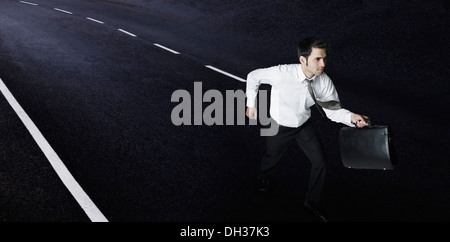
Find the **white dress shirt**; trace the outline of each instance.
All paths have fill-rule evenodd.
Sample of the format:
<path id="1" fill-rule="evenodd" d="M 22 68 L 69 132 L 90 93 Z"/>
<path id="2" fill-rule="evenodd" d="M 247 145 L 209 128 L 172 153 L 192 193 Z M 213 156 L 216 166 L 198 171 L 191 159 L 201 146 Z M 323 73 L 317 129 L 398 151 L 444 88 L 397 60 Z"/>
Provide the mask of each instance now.
<path id="1" fill-rule="evenodd" d="M 306 78 L 301 68 L 301 64 L 286 64 L 265 68 L 257 69 L 249 73 L 247 77 L 246 87 L 247 103 L 247 107 L 256 107 L 256 99 L 260 84 L 267 84 L 271 85 L 271 92 L 270 115 L 279 125 L 290 127 L 299 127 L 309 119 L 311 115 L 311 111 L 310 107 L 315 104 L 308 90 Z M 334 100 L 339 101 L 339 97 L 331 79 L 324 73 L 322 75 L 313 77 L 312 86 L 316 99 L 320 101 L 329 101 Z M 351 113 L 348 109 L 331 110 L 323 108 L 328 118 L 335 122 L 342 123 L 349 126 L 353 126 L 351 122 Z M 274 103 L 277 99 L 279 103 Z"/>

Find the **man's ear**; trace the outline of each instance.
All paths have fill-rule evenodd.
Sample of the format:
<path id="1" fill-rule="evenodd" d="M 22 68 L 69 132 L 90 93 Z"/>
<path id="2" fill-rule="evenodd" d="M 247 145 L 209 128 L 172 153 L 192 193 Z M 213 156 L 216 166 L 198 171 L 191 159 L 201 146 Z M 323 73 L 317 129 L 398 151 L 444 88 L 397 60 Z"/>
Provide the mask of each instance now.
<path id="1" fill-rule="evenodd" d="M 306 58 L 304 56 L 300 56 L 299 60 L 301 64 L 305 64 L 306 62 Z"/>

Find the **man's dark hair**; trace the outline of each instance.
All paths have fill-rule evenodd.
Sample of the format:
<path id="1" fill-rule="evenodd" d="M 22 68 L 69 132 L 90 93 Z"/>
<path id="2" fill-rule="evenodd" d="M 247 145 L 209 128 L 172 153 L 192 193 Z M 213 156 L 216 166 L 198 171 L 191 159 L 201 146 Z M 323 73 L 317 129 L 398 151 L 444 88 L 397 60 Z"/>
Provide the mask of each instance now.
<path id="1" fill-rule="evenodd" d="M 299 59 L 301 55 L 302 56 L 306 58 L 311 54 L 312 50 L 313 47 L 322 49 L 326 49 L 327 45 L 322 41 L 321 40 L 314 37 L 308 37 L 300 41 L 300 42 L 298 46 L 298 57 Z"/>

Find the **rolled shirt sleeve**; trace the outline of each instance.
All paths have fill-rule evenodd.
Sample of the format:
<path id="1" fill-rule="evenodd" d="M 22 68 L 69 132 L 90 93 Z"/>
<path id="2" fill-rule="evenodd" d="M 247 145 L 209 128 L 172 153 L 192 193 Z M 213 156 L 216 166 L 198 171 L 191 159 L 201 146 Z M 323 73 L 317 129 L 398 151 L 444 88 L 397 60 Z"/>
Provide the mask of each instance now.
<path id="1" fill-rule="evenodd" d="M 324 109 L 325 113 L 329 119 L 335 122 L 342 123 L 348 126 L 354 126 L 351 122 L 351 116 L 352 112 L 346 109 L 342 108 L 343 109 L 335 110 Z"/>

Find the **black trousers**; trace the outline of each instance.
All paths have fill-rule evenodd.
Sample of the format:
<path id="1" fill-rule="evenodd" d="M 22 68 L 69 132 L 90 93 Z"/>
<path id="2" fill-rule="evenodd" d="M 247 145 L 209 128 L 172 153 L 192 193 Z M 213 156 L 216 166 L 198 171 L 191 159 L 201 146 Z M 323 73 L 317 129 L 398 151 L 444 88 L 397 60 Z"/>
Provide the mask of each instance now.
<path id="1" fill-rule="evenodd" d="M 260 172 L 260 178 L 270 178 L 282 159 L 290 143 L 295 139 L 311 163 L 311 167 L 308 188 L 308 190 L 305 197 L 311 205 L 320 206 L 323 191 L 327 172 L 327 162 L 322 144 L 310 120 L 309 120 L 298 128 L 285 127 L 280 125 L 278 133 L 274 136 L 267 136 L 267 150 L 264 156 L 263 155 Z"/>

